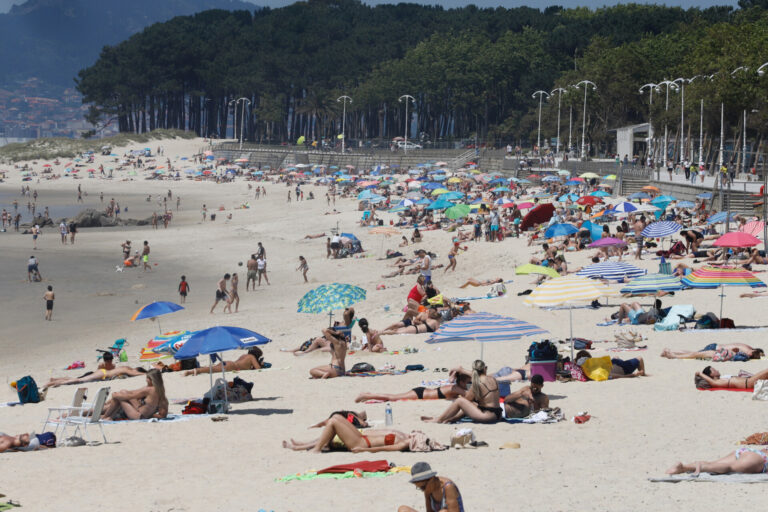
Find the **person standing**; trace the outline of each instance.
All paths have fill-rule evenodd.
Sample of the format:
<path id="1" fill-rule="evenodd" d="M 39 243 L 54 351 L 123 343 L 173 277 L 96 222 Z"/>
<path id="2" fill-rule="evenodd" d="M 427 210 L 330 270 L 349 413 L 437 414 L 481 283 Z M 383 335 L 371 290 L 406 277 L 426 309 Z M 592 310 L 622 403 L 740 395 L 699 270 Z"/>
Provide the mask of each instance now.
<path id="1" fill-rule="evenodd" d="M 40 229 L 39 225 L 35 224 L 32 228 L 31 231 L 33 239 L 33 249 L 36 250 L 37 248 L 37 240 L 40 233 Z"/>
<path id="2" fill-rule="evenodd" d="M 419 266 L 420 274 L 425 278 L 425 283 L 429 283 L 431 280 L 431 259 L 424 249 L 419 249 L 418 254 L 420 259 Z"/>
<path id="3" fill-rule="evenodd" d="M 39 271 L 38 261 L 33 254 L 28 261 L 28 282 L 37 281 L 42 281 L 41 275 Z"/>
<path id="4" fill-rule="evenodd" d="M 67 241 L 68 229 L 65 220 L 62 220 L 59 226 L 60 233 L 61 237 L 61 243 L 66 246 Z"/>
<path id="5" fill-rule="evenodd" d="M 255 290 L 257 273 L 257 259 L 255 254 L 252 254 L 250 258 L 247 263 L 247 274 L 246 291 L 250 290 L 249 289 L 249 285 L 252 285 L 252 290 Z"/>
<path id="6" fill-rule="evenodd" d="M 75 237 L 77 232 L 77 225 L 74 220 L 70 222 L 68 227 L 70 235 L 70 241 L 71 245 L 74 245 L 75 241 Z"/>
<path id="7" fill-rule="evenodd" d="M 332 253 L 331 244 L 331 240 L 329 236 L 327 239 L 326 245 L 327 255 L 327 259 L 330 259 Z"/>
<path id="8" fill-rule="evenodd" d="M 256 256 L 257 259 L 265 259 L 266 261 L 266 251 L 263 245 L 262 246 L 262 242 L 258 242 L 258 244 Z"/>
<path id="9" fill-rule="evenodd" d="M 186 276 L 182 274 L 181 280 L 178 286 L 178 290 L 180 297 L 180 303 L 186 303 L 186 298 L 188 294 L 191 289 L 188 282 L 186 280 Z"/>
<path id="10" fill-rule="evenodd" d="M 202 221 L 205 222 L 207 215 L 207 209 L 205 204 L 203 204 L 202 207 L 201 211 L 202 217 Z"/>
<path id="11" fill-rule="evenodd" d="M 308 266 L 306 259 L 302 256 L 300 256 L 299 259 L 300 264 L 297 268 L 296 271 L 301 271 L 304 279 L 305 284 L 306 283 L 308 282 L 307 278 Z"/>
<path id="12" fill-rule="evenodd" d="M 52 320 L 53 305 L 55 297 L 52 286 L 48 285 L 45 293 L 43 297 L 46 302 L 46 309 L 45 320 L 50 321 Z"/>
<path id="13" fill-rule="evenodd" d="M 270 283 L 267 276 L 267 272 L 266 268 L 267 264 L 265 257 L 261 257 L 257 259 L 257 264 L 258 284 L 260 287 L 262 278 L 263 276 L 268 286 Z"/>
<path id="14" fill-rule="evenodd" d="M 142 259 L 144 272 L 146 272 L 148 269 L 151 270 L 151 267 L 149 263 L 150 245 L 149 247 L 148 241 L 143 241 Z"/>
<path id="15" fill-rule="evenodd" d="M 210 311 L 211 315 L 213 313 L 216 306 L 222 300 L 226 302 L 228 295 L 227 289 L 226 288 L 227 282 L 231 277 L 229 273 L 226 273 L 223 278 L 218 281 L 215 297 L 215 301 Z"/>
<path id="16" fill-rule="evenodd" d="M 239 309 L 239 298 L 238 289 L 239 279 L 237 273 L 233 273 L 231 277 L 230 284 L 229 298 L 224 308 L 224 312 L 233 313 L 231 308 L 233 301 L 235 304 L 235 312 L 237 313 Z"/>
<path id="17" fill-rule="evenodd" d="M 635 234 L 635 238 L 637 246 L 635 257 L 636 260 L 642 260 L 643 237 L 641 233 L 645 228 L 645 217 L 641 215 L 641 216 L 633 225 L 633 229 Z"/>
<path id="18" fill-rule="evenodd" d="M 464 512 L 462 497 L 455 483 L 451 480 L 447 478 L 438 476 L 428 463 L 424 462 L 417 462 L 412 466 L 410 483 L 414 484 L 424 494 L 426 508 L 427 512 Z M 408 506 L 400 506 L 397 512 L 416 512 L 416 510 Z"/>

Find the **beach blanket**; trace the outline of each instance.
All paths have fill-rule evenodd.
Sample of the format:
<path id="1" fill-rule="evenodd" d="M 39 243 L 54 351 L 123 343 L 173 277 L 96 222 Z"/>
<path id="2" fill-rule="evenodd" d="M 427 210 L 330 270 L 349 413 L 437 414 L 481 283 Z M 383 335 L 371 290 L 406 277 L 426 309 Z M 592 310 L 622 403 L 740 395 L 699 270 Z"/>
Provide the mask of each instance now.
<path id="1" fill-rule="evenodd" d="M 618 322 L 618 320 L 612 319 L 610 320 L 609 320 L 595 324 L 598 326 L 604 327 L 607 326 L 616 325 Z"/>
<path id="2" fill-rule="evenodd" d="M 102 424 L 119 424 L 142 423 L 163 423 L 187 421 L 193 418 L 209 417 L 212 415 L 206 414 L 189 415 L 175 414 L 170 414 L 164 419 L 155 418 L 132 420 L 102 420 Z"/>
<path id="3" fill-rule="evenodd" d="M 358 471 L 356 475 L 354 471 L 349 471 L 342 473 L 324 473 L 320 474 L 315 471 L 310 471 L 303 473 L 299 473 L 278 478 L 274 481 L 281 482 L 286 482 L 300 480 L 329 479 L 373 478 L 380 478 L 395 475 L 399 473 L 403 473 L 410 474 L 410 466 L 399 466 L 392 468 L 388 471 L 368 472 Z"/>
<path id="4" fill-rule="evenodd" d="M 548 311 L 566 310 L 573 309 L 599 309 L 589 305 L 580 305 L 576 306 L 554 306 L 540 308 L 543 310 Z"/>
<path id="5" fill-rule="evenodd" d="M 729 388 L 717 387 L 714 387 L 710 388 L 695 388 L 701 391 L 721 391 L 744 392 L 752 392 L 755 390 L 752 388 L 741 389 L 739 388 Z"/>
<path id="6" fill-rule="evenodd" d="M 458 297 L 450 299 L 454 302 L 460 302 L 477 300 L 486 299 L 494 299 L 503 298 L 507 297 L 507 293 L 502 295 L 492 296 L 480 296 L 462 297 L 460 298 Z"/>
<path id="7" fill-rule="evenodd" d="M 765 473 L 751 474 L 736 473 L 732 474 L 722 474 L 700 473 L 697 477 L 692 474 L 682 474 L 665 476 L 660 478 L 649 478 L 649 482 L 660 483 L 658 482 L 671 483 L 677 483 L 686 481 L 691 482 L 709 482 L 746 484 L 753 483 L 768 483 L 768 474 Z"/>
<path id="8" fill-rule="evenodd" d="M 373 377 L 387 375 L 402 375 L 409 372 L 405 370 L 394 370 L 392 371 L 376 371 L 368 372 L 350 373 L 346 373 L 345 376 L 352 377 Z"/>
<path id="9" fill-rule="evenodd" d="M 617 347 L 609 348 L 605 349 L 605 350 L 613 352 L 636 351 L 640 351 L 647 350 L 647 345 L 645 346 L 641 346 L 630 348 L 625 348 Z"/>

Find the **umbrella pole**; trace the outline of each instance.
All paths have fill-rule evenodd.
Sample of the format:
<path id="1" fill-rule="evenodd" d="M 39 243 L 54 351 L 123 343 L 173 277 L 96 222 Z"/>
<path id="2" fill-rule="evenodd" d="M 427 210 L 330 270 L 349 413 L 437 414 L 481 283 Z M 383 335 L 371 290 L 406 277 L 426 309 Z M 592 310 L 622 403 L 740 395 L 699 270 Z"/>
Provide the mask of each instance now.
<path id="1" fill-rule="evenodd" d="M 210 385 L 209 389 L 212 390 L 213 388 L 213 375 L 212 371 L 213 361 L 213 354 L 212 354 L 210 355 L 209 356 L 209 381 Z"/>
<path id="2" fill-rule="evenodd" d="M 723 310 L 724 292 L 724 288 L 722 284 L 721 283 L 720 289 L 721 287 L 721 295 L 720 293 L 721 300 L 720 315 L 719 317 L 721 321 L 722 319 Z"/>
<path id="3" fill-rule="evenodd" d="M 159 317 L 156 317 L 157 319 L 158 326 L 159 330 L 159 334 L 162 335 L 162 330 L 160 322 Z"/>
<path id="4" fill-rule="evenodd" d="M 574 362 L 574 351 L 573 330 L 572 311 L 573 307 L 571 303 L 569 310 L 570 330 L 570 339 L 571 357 L 571 361 Z"/>
<path id="5" fill-rule="evenodd" d="M 225 415 L 229 410 L 228 403 L 228 397 L 227 395 L 228 387 L 225 374 L 225 366 L 223 358 L 223 356 L 219 356 L 220 360 L 221 360 L 222 372 L 222 376 L 225 384 L 224 393 L 224 403 L 225 401 L 224 411 Z"/>

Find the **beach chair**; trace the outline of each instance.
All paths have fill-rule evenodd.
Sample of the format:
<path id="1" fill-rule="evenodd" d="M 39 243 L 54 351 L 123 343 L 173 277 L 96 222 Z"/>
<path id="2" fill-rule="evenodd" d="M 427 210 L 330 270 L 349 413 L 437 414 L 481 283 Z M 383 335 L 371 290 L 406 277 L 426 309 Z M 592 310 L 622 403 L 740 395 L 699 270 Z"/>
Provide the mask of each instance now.
<path id="1" fill-rule="evenodd" d="M 97 349 L 97 351 L 101 353 L 97 358 L 97 361 L 103 358 L 103 354 L 109 351 L 117 361 L 124 361 L 121 358 L 121 354 L 124 350 L 124 347 L 127 343 L 126 339 L 122 338 L 115 340 L 112 346 L 108 347 L 108 350 Z"/>
<path id="2" fill-rule="evenodd" d="M 82 435 L 88 444 L 92 444 L 88 434 L 88 426 L 98 425 L 102 435 L 105 445 L 107 440 L 103 430 L 103 423 L 101 417 L 107 397 L 110 391 L 110 387 L 103 387 L 98 390 L 91 412 L 89 416 L 82 415 L 68 416 L 59 420 L 62 424 L 61 439 L 66 439 L 67 428 L 71 425 L 75 429 L 73 435 L 77 435 L 82 429 Z M 85 413 L 85 407 L 82 412 Z"/>
<path id="3" fill-rule="evenodd" d="M 74 395 L 71 405 L 48 408 L 48 413 L 42 428 L 42 432 L 45 432 L 49 424 L 55 424 L 54 434 L 57 434 L 60 423 L 59 419 L 51 421 L 51 416 L 56 413 L 60 415 L 63 413 L 67 413 L 67 415 L 80 415 L 82 412 L 84 401 L 86 397 L 87 388 L 77 388 Z"/>

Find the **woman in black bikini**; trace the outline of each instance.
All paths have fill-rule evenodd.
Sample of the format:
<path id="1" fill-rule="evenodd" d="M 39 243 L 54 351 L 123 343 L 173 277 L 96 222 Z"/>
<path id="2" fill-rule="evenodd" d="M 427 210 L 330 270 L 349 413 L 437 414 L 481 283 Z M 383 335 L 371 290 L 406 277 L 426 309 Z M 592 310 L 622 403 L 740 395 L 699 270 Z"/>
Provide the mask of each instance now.
<path id="1" fill-rule="evenodd" d="M 695 377 L 695 384 L 698 389 L 719 388 L 749 389 L 754 388 L 755 384 L 758 380 L 764 380 L 768 379 L 768 369 L 760 371 L 749 377 L 733 376 L 722 376 L 719 371 L 708 365 L 702 372 L 696 372 Z"/>
<path id="2" fill-rule="evenodd" d="M 414 319 L 412 324 L 410 325 L 394 329 L 388 329 L 380 333 L 380 335 L 405 334 L 419 334 L 435 332 L 440 326 L 442 317 L 438 311 L 434 309 L 429 309 L 427 312 L 427 318 L 422 322 Z"/>
<path id="3" fill-rule="evenodd" d="M 361 402 L 369 400 L 394 401 L 402 400 L 445 399 L 452 400 L 466 395 L 470 382 L 470 376 L 462 374 L 456 375 L 456 383 L 435 388 L 416 387 L 404 393 L 394 394 L 360 393 L 354 402 Z"/>
<path id="4" fill-rule="evenodd" d="M 491 376 L 487 375 L 487 367 L 482 360 L 475 360 L 473 364 L 472 384 L 467 394 L 463 397 L 458 397 L 438 418 L 422 416 L 422 421 L 442 423 L 449 423 L 457 421 L 467 415 L 476 422 L 485 423 L 492 423 L 502 418 L 502 411 L 499 400 L 500 396 L 497 381 Z"/>

